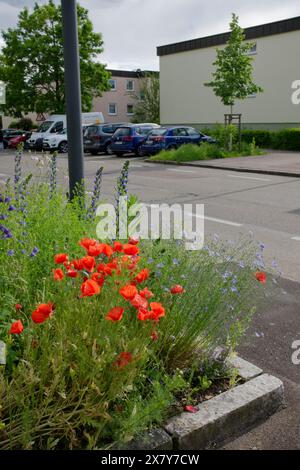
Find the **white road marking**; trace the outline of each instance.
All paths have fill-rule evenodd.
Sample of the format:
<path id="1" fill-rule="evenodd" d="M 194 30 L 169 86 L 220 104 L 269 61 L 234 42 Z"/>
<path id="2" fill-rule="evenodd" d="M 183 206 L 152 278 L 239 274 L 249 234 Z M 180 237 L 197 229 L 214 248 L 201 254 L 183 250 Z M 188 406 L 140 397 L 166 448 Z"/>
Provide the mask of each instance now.
<path id="1" fill-rule="evenodd" d="M 253 180 L 262 181 L 270 181 L 270 179 L 254 177 L 241 176 L 237 175 L 227 175 L 228 177 L 237 178 Z"/>
<path id="2" fill-rule="evenodd" d="M 210 217 L 208 216 L 204 216 L 204 221 L 205 220 L 223 224 L 232 226 L 237 227 L 241 227 L 244 225 L 239 223 L 238 223 L 222 219 Z M 201 215 L 190 213 L 188 213 L 189 216 L 199 218 L 203 218 Z"/>
<path id="3" fill-rule="evenodd" d="M 185 173 L 194 173 L 194 171 L 192 170 L 185 170 L 177 169 L 167 168 L 168 171 L 171 171 Z"/>
<path id="4" fill-rule="evenodd" d="M 296 237 L 292 237 L 291 240 L 298 241 L 300 241 L 300 236 L 294 236 Z"/>

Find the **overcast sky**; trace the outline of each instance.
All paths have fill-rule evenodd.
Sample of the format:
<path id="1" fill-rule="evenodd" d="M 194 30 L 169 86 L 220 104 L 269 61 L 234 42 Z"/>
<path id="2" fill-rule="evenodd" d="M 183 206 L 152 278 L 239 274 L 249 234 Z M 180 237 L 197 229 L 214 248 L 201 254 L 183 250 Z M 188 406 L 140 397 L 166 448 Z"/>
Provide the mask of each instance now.
<path id="1" fill-rule="evenodd" d="M 156 0 L 81 0 L 80 3 L 89 10 L 95 30 L 103 34 L 105 50 L 100 60 L 111 68 L 129 70 L 134 70 L 138 68 L 159 70 L 159 63 L 156 53 L 156 46 L 177 42 L 227 31 L 232 12 L 239 14 L 241 26 L 246 27 L 296 16 L 300 16 L 300 0 Z M 19 10 L 26 5 L 30 6 L 34 5 L 34 0 L 0 0 L 0 30 L 16 24 Z M 38 1 L 39 5 L 46 2 Z"/>

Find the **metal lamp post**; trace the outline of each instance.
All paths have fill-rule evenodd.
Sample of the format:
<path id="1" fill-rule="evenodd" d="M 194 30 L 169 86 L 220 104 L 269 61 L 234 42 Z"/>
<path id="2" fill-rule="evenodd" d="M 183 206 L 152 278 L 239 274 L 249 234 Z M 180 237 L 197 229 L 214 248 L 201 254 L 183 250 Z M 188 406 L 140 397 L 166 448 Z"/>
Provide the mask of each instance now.
<path id="1" fill-rule="evenodd" d="M 84 176 L 83 159 L 83 140 L 82 129 L 81 106 L 80 69 L 77 18 L 77 11 L 76 0 L 61 0 L 64 48 L 65 80 L 65 89 L 68 139 L 68 154 L 69 176 L 70 198 L 74 197 L 76 186 L 82 182 Z"/>

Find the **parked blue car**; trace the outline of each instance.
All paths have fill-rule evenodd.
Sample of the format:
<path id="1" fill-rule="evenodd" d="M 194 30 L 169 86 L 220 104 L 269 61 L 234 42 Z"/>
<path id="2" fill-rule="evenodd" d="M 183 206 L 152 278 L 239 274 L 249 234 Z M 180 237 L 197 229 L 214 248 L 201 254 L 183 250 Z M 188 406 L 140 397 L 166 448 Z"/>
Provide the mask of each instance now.
<path id="1" fill-rule="evenodd" d="M 177 149 L 182 145 L 190 143 L 199 145 L 200 143 L 205 142 L 213 144 L 217 142 L 215 139 L 202 133 L 195 129 L 191 127 L 181 126 L 174 126 L 176 127 L 164 128 L 162 127 L 158 129 L 152 130 L 148 135 L 140 150 L 140 154 L 146 155 L 150 154 L 154 154 L 164 150 Z"/>
<path id="2" fill-rule="evenodd" d="M 134 153 L 137 155 L 141 155 L 141 149 L 142 145 L 146 140 L 149 133 L 155 129 L 159 129 L 160 126 L 153 124 L 137 124 L 135 125 L 131 125 L 119 127 L 115 132 L 112 137 L 111 142 L 107 150 L 109 154 L 114 154 L 118 156 L 121 156 L 126 153 Z"/>

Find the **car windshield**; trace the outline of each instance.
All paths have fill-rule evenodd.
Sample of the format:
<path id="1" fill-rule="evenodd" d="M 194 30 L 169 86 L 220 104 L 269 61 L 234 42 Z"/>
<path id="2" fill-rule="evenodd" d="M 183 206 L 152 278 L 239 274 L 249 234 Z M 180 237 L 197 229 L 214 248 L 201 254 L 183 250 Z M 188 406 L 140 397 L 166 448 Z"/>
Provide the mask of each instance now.
<path id="1" fill-rule="evenodd" d="M 137 127 L 139 128 L 135 128 L 136 132 L 141 135 L 148 135 L 152 130 L 152 128 L 148 127 Z"/>
<path id="2" fill-rule="evenodd" d="M 162 136 L 166 134 L 167 130 L 167 129 L 160 128 L 158 129 L 152 130 L 149 135 L 154 136 Z"/>
<path id="3" fill-rule="evenodd" d="M 98 127 L 96 126 L 88 126 L 85 131 L 84 135 L 85 137 L 89 137 L 93 135 L 96 135 L 98 132 Z"/>
<path id="4" fill-rule="evenodd" d="M 120 137 L 123 136 L 129 136 L 131 133 L 131 128 L 127 127 L 125 128 L 119 128 L 115 131 L 114 136 Z"/>
<path id="5" fill-rule="evenodd" d="M 45 123 L 44 121 L 38 129 L 37 132 L 42 133 L 46 132 L 51 127 L 54 122 L 55 121 L 45 121 Z"/>

